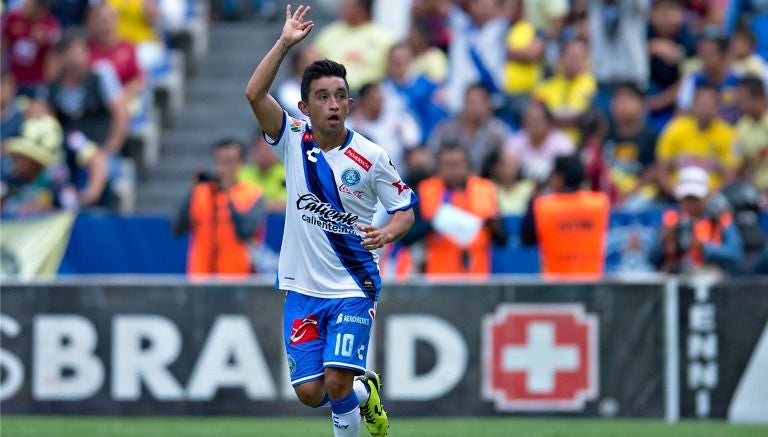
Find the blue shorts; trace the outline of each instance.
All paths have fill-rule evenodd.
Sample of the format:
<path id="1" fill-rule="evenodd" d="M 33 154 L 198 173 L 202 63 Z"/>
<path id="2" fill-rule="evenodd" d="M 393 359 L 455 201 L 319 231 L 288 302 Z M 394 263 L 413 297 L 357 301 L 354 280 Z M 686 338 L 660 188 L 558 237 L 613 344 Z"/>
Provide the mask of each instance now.
<path id="1" fill-rule="evenodd" d="M 294 386 L 323 377 L 324 368 L 328 367 L 349 369 L 359 374 L 365 373 L 368 345 L 375 312 L 375 301 L 370 298 L 317 298 L 287 290 L 285 298 L 284 313 L 284 339 L 287 352 L 291 382 Z"/>

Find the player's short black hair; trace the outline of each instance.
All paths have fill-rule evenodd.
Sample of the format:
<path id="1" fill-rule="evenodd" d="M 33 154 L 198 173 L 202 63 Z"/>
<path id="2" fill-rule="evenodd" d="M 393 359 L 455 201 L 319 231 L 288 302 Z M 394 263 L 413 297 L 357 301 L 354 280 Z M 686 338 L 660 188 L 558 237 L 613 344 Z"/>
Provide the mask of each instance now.
<path id="1" fill-rule="evenodd" d="M 214 153 L 219 150 L 231 147 L 237 148 L 239 158 L 243 161 L 245 161 L 247 157 L 247 151 L 246 147 L 240 140 L 233 138 L 223 138 L 215 143 L 212 147 L 212 152 Z"/>
<path id="2" fill-rule="evenodd" d="M 312 82 L 323 77 L 339 77 L 343 79 L 348 92 L 349 92 L 349 87 L 346 76 L 347 74 L 346 69 L 344 65 L 328 59 L 324 59 L 316 61 L 311 64 L 304 70 L 301 83 L 301 97 L 302 101 L 307 102 L 309 97 L 309 91 Z"/>
<path id="3" fill-rule="evenodd" d="M 553 174 L 558 174 L 563 177 L 565 188 L 570 191 L 574 191 L 579 189 L 585 179 L 585 171 L 584 166 L 580 158 L 576 153 L 572 155 L 564 156 L 560 156 L 555 159 Z"/>
<path id="4" fill-rule="evenodd" d="M 744 88 L 747 92 L 749 96 L 754 97 L 766 97 L 766 92 L 765 83 L 757 76 L 748 75 L 744 77 L 739 81 L 738 86 Z"/>

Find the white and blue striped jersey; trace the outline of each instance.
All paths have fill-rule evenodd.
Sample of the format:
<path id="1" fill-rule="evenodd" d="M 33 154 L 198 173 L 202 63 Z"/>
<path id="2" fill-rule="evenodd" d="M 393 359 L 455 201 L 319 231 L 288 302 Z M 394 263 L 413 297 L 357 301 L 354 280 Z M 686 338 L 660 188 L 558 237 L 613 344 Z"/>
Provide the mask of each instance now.
<path id="1" fill-rule="evenodd" d="M 355 225 L 370 225 L 376 210 L 377 198 L 390 214 L 413 207 L 417 201 L 415 194 L 402 180 L 388 156 L 381 147 L 349 129 L 344 144 L 325 153 L 315 143 L 311 126 L 305 121 L 292 118 L 284 111 L 282 128 L 277 139 L 266 138 L 285 167 L 287 193 L 286 218 L 276 282 L 276 288 L 322 298 L 363 297 L 377 298 L 381 285 L 377 254 L 362 247 L 361 233 Z"/>

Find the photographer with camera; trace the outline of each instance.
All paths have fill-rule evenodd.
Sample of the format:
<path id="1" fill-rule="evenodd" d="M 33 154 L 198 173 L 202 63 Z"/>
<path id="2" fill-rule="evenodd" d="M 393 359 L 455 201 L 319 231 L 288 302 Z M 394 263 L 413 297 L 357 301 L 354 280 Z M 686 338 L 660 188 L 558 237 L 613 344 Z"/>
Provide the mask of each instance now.
<path id="1" fill-rule="evenodd" d="M 679 170 L 677 183 L 674 192 L 679 205 L 676 209 L 664 211 L 660 244 L 651 256 L 662 271 L 669 273 L 695 273 L 704 271 L 731 272 L 743 257 L 742 240 L 730 214 L 727 202 L 721 205 L 717 196 L 709 196 L 709 175 L 703 169 L 696 167 L 687 167 Z"/>
<path id="2" fill-rule="evenodd" d="M 189 276 L 211 275 L 232 276 L 248 274 L 252 271 L 248 245 L 258 227 L 262 223 L 264 214 L 264 202 L 261 188 L 249 182 L 237 181 L 237 174 L 245 163 L 246 151 L 245 146 L 236 140 L 227 139 L 217 142 L 213 147 L 215 174 L 199 173 L 195 184 L 179 210 L 173 222 L 173 231 L 176 236 L 190 231 L 190 242 L 188 251 L 187 272 Z"/>

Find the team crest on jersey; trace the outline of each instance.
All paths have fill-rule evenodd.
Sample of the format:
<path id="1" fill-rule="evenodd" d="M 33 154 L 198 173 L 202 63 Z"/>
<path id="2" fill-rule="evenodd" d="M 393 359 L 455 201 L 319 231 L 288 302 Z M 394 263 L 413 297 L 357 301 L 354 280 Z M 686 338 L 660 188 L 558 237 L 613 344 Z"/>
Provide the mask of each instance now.
<path id="1" fill-rule="evenodd" d="M 358 170 L 351 168 L 347 168 L 342 172 L 341 179 L 343 183 L 349 187 L 352 187 L 360 183 L 361 179 L 361 174 Z"/>
<path id="2" fill-rule="evenodd" d="M 296 363 L 292 356 L 288 355 L 288 363 L 290 375 L 292 375 L 295 373 L 297 364 Z"/>
<path id="3" fill-rule="evenodd" d="M 300 132 L 301 128 L 301 121 L 298 120 L 294 118 L 290 118 L 290 122 L 289 126 L 292 132 Z"/>

